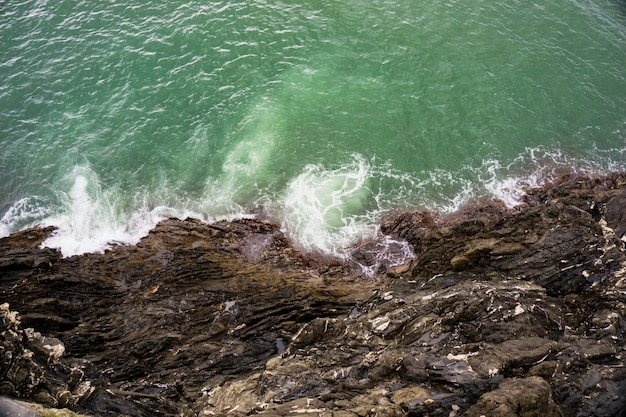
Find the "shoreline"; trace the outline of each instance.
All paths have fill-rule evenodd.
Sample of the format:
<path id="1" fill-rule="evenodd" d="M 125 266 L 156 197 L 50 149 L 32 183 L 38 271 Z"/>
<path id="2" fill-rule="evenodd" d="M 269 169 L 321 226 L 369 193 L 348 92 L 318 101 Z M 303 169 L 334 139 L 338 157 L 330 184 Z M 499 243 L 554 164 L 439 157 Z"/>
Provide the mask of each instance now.
<path id="1" fill-rule="evenodd" d="M 556 180 L 563 175 L 602 176 L 604 171 L 590 171 L 583 166 L 565 165 L 563 161 L 557 160 L 550 165 L 543 160 L 535 170 L 520 172 L 518 167 L 499 180 L 490 167 L 481 185 L 449 177 L 452 173 L 435 173 L 423 184 L 419 178 L 404 178 L 412 193 L 401 188 L 387 194 L 372 194 L 366 204 L 358 200 L 357 194 L 369 190 L 366 186 L 330 202 L 317 201 L 321 190 L 310 184 L 301 191 L 300 199 L 286 201 L 283 192 L 275 190 L 263 198 L 263 204 L 224 202 L 215 203 L 222 209 L 214 211 L 212 205 L 201 199 L 171 205 L 151 203 L 148 194 L 136 205 L 117 206 L 116 196 L 105 191 L 102 197 L 88 193 L 85 181 L 98 189 L 98 180 L 94 173 L 88 178 L 79 172 L 69 196 L 60 190 L 62 204 L 40 205 L 39 197 L 23 198 L 9 207 L 0 222 L 0 235 L 8 236 L 9 230 L 18 231 L 30 227 L 54 225 L 58 231 L 46 241 L 46 246 L 60 249 L 65 256 L 87 253 L 101 252 L 112 244 L 134 245 L 161 221 L 171 217 L 183 219 L 189 217 L 196 218 L 209 223 L 240 218 L 256 218 L 278 224 L 293 241 L 294 245 L 306 252 L 322 254 L 327 253 L 341 257 L 344 252 L 375 233 L 379 225 L 391 216 L 408 211 L 431 211 L 439 217 L 446 217 L 462 211 L 465 206 L 499 198 L 510 208 L 522 201 L 524 190 L 537 188 Z M 340 176 L 351 176 L 349 164 L 329 173 Z M 454 183 L 452 196 L 446 185 L 437 183 L 440 181 Z M 495 163 L 499 171 L 505 168 L 492 161 L 487 163 L 488 168 Z M 306 190 L 318 198 L 308 201 Z M 387 176 L 379 166 L 375 171 Z"/>
<path id="2" fill-rule="evenodd" d="M 95 416 L 110 412 L 133 416 L 260 415 L 286 416 L 447 415 L 489 416 L 514 415 L 620 415 L 626 404 L 626 251 L 626 172 L 599 177 L 563 176 L 550 185 L 529 192 L 524 204 L 512 209 L 495 200 L 474 203 L 445 218 L 426 211 L 403 212 L 382 222 L 381 232 L 408 241 L 416 256 L 401 264 L 381 269 L 373 279 L 356 277 L 353 265 L 314 257 L 296 251 L 277 225 L 252 218 L 208 224 L 194 219 L 163 220 L 135 245 L 115 245 L 106 251 L 63 258 L 57 250 L 39 247 L 53 228 L 31 228 L 0 239 L 0 289 L 2 296 L 0 343 L 2 349 L 0 395 Z M 376 242 L 365 242 L 351 254 L 366 265 L 378 256 Z"/>

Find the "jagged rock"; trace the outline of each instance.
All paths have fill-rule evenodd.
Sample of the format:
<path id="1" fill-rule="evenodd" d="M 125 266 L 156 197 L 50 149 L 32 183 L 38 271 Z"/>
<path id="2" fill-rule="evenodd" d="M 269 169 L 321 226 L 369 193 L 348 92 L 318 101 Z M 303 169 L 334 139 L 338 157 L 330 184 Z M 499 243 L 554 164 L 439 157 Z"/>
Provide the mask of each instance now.
<path id="1" fill-rule="evenodd" d="M 544 379 L 537 377 L 531 377 L 519 379 L 510 379 L 503 381 L 499 388 L 483 395 L 478 402 L 469 409 L 466 414 L 467 417 L 514 417 L 518 416 L 529 417 L 562 417 L 561 411 L 552 399 L 550 386 Z"/>
<path id="2" fill-rule="evenodd" d="M 40 360 L 47 363 L 53 362 L 57 362 L 63 354 L 66 349 L 60 340 L 56 338 L 47 336 L 42 336 L 41 333 L 35 331 L 31 328 L 23 329 L 26 337 L 26 345 L 34 354 Z"/>
<path id="3" fill-rule="evenodd" d="M 0 364 L 0 395 L 12 396 L 18 398 L 31 400 L 49 407 L 65 407 L 75 405 L 78 400 L 87 390 L 89 384 L 83 385 L 82 375 L 73 375 L 71 386 L 65 382 L 71 380 L 67 376 L 72 376 L 72 372 L 59 362 L 64 352 L 64 346 L 56 337 L 44 336 L 30 328 L 22 329 L 18 314 L 10 310 L 8 302 L 0 305 Z M 6 406 L 10 408 L 12 403 L 6 401 Z M 59 378 L 49 378 L 54 374 Z"/>
<path id="4" fill-rule="evenodd" d="M 83 414 L 78 414 L 66 409 L 47 408 L 37 404 L 20 401 L 0 396 L 0 416 L 5 417 L 89 417 Z"/>
<path id="5" fill-rule="evenodd" d="M 518 339 L 508 340 L 500 344 L 482 349 L 475 355 L 469 358 L 468 361 L 474 371 L 483 378 L 492 377 L 508 370 L 516 368 L 529 368 L 533 365 L 541 363 L 554 352 L 557 351 L 558 343 L 549 339 L 534 337 L 523 337 Z"/>
<path id="6" fill-rule="evenodd" d="M 622 416 L 626 405 L 626 251 L 622 240 L 626 231 L 626 174 L 617 174 L 601 178 L 564 177 L 550 185 L 528 192 L 524 204 L 512 210 L 497 201 L 479 202 L 447 218 L 424 212 L 400 214 L 383 222 L 379 239 L 351 249 L 354 260 L 346 263 L 310 257 L 296 251 L 275 224 L 250 219 L 208 224 L 192 219 L 163 221 L 135 246 L 116 245 L 104 253 L 62 258 L 57 251 L 39 247 L 54 228 L 30 229 L 0 240 L 0 324 L 0 394 L 92 415 L 157 416 L 238 415 L 355 417 L 360 416 Z M 378 250 L 385 245 L 388 257 L 407 247 L 400 240 L 408 241 L 415 257 L 401 264 L 381 261 Z M 378 274 L 366 279 L 356 273 L 360 267 Z"/>

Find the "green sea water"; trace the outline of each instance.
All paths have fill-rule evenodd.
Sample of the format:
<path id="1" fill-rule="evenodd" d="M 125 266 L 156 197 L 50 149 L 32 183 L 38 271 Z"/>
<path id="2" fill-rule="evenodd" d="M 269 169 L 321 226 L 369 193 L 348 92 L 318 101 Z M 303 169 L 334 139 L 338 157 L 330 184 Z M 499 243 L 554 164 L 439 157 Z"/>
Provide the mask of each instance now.
<path id="1" fill-rule="evenodd" d="M 344 255 L 355 241 L 376 234 L 379 219 L 391 210 L 420 208 L 449 213 L 478 198 L 495 195 L 513 206 L 524 189 L 566 172 L 600 173 L 626 169 L 626 4 L 619 0 L 402 1 L 398 0 L 218 1 L 126 1 L 0 0 L 0 236 L 37 224 L 54 224 L 60 230 L 45 244 L 61 248 L 65 255 L 101 250 L 110 242 L 135 242 L 162 218 L 192 216 L 208 221 L 241 216 L 258 216 L 278 222 L 295 244 L 306 251 Z"/>

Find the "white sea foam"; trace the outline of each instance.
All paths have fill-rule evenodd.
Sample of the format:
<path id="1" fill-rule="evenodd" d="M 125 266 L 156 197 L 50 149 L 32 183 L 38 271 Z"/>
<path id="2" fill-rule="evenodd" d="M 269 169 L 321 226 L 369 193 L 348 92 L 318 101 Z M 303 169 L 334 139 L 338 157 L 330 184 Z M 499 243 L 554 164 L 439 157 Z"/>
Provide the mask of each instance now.
<path id="1" fill-rule="evenodd" d="M 373 276 L 383 265 L 386 269 L 400 264 L 412 255 L 407 244 L 379 234 L 379 224 L 382 217 L 392 209 L 428 209 L 444 214 L 456 211 L 477 198 L 498 198 L 511 207 L 520 203 L 526 190 L 540 185 L 566 172 L 594 173 L 603 171 L 583 160 L 575 160 L 561 152 L 529 147 L 511 163 L 504 165 L 496 159 L 485 159 L 480 166 L 461 168 L 458 173 L 438 170 L 412 175 L 394 170 L 391 165 L 355 155 L 344 165 L 331 167 L 320 164 L 307 166 L 281 190 L 273 191 L 257 187 L 252 174 L 245 181 L 235 182 L 236 172 L 225 170 L 225 177 L 207 180 L 206 197 L 196 201 L 186 201 L 174 196 L 176 190 L 165 190 L 166 197 L 146 194 L 143 198 L 122 200 L 123 193 L 118 190 L 103 189 L 96 174 L 87 167 L 76 167 L 67 177 L 67 189 L 59 191 L 61 205 L 37 197 L 23 198 L 8 208 L 0 220 L 0 236 L 5 236 L 14 231 L 34 224 L 53 225 L 57 227 L 55 234 L 44 242 L 44 246 L 59 248 L 65 256 L 91 252 L 101 252 L 112 243 L 134 244 L 160 221 L 169 217 L 194 217 L 209 222 L 252 216 L 262 212 L 270 215 L 297 247 L 307 252 L 333 256 L 348 260 L 355 254 L 355 244 L 366 242 L 379 253 L 368 255 L 369 262 L 358 262 L 364 276 Z M 234 148 L 233 158 L 246 159 L 247 151 L 255 148 L 250 144 Z M 242 205 L 239 190 L 247 186 L 254 190 L 252 200 Z M 523 169 L 533 165 L 533 170 Z"/>
<path id="2" fill-rule="evenodd" d="M 476 187 L 480 196 L 492 197 L 501 200 L 509 207 L 514 207 L 520 204 L 524 196 L 528 190 L 542 186 L 548 182 L 568 173 L 595 175 L 609 172 L 613 169 L 606 169 L 598 164 L 591 164 L 589 160 L 573 158 L 559 149 L 546 149 L 541 147 L 527 148 L 510 163 L 505 165 L 495 159 L 487 159 L 483 161 L 482 167 L 474 170 L 479 181 Z"/>
<path id="3" fill-rule="evenodd" d="M 0 219 L 0 237 L 4 237 L 15 231 L 33 224 L 38 219 L 40 219 L 48 215 L 50 210 L 48 202 L 40 198 L 34 197 L 26 197 L 19 200 L 9 207 L 9 208 Z"/>
<path id="4" fill-rule="evenodd" d="M 521 200 L 526 191 L 530 188 L 536 187 L 540 185 L 542 176 L 539 172 L 533 172 L 526 175 L 515 176 L 501 175 L 502 172 L 509 172 L 508 168 L 502 166 L 499 161 L 494 159 L 484 160 L 479 177 L 486 192 L 486 195 L 500 200 L 505 203 L 508 207 L 514 207 L 521 203 Z"/>
<path id="5" fill-rule="evenodd" d="M 294 241 L 296 245 L 305 251 L 332 255 L 341 257 L 345 256 L 344 250 L 357 240 L 375 232 L 375 216 L 379 208 L 374 206 L 372 211 L 366 208 L 376 203 L 374 194 L 367 185 L 371 175 L 369 164 L 361 157 L 357 157 L 349 165 L 330 170 L 320 165 L 308 165 L 301 174 L 289 184 L 280 205 L 280 221 L 284 230 Z"/>
<path id="6" fill-rule="evenodd" d="M 64 256 L 68 256 L 88 252 L 95 252 L 103 250 L 110 242 L 115 241 L 127 242 L 132 240 L 123 228 L 119 226 L 119 220 L 115 215 L 114 209 L 108 200 L 108 196 L 100 190 L 96 176 L 85 167 L 77 167 L 69 176 L 74 180 L 69 192 L 60 192 L 63 203 L 63 211 L 45 220 L 46 224 L 57 226 L 57 231 L 42 245 L 60 249 Z"/>
<path id="7" fill-rule="evenodd" d="M 422 186 L 421 182 L 402 173 L 396 172 L 386 163 L 377 165 L 374 160 L 366 160 L 362 155 L 354 154 L 350 162 L 337 168 L 330 168 L 320 165 L 308 165 L 298 177 L 291 181 L 279 203 L 279 220 L 285 233 L 290 237 L 296 246 L 307 252 L 334 256 L 350 263 L 361 276 L 373 277 L 382 269 L 388 269 L 400 265 L 414 256 L 411 246 L 405 241 L 381 234 L 378 228 L 382 215 L 390 209 L 398 206 L 402 199 L 412 194 Z M 395 186 L 391 192 L 382 192 L 389 180 L 394 180 Z"/>
<path id="8" fill-rule="evenodd" d="M 122 199 L 123 195 L 119 190 L 103 189 L 95 173 L 87 167 L 77 167 L 68 175 L 69 191 L 60 190 L 61 209 L 55 214 L 45 213 L 45 216 L 39 216 L 39 224 L 56 226 L 57 231 L 41 245 L 59 249 L 64 257 L 93 252 L 102 252 L 114 244 L 135 244 L 161 221 L 171 217 L 180 218 L 194 217 L 207 222 L 245 217 L 251 216 L 237 209 L 239 206 L 230 200 L 207 206 L 206 201 L 194 202 L 179 201 L 177 206 L 167 204 L 168 198 L 154 195 L 145 195 L 130 202 Z M 157 200 L 162 204 L 154 204 Z M 232 199 L 232 194 L 227 195 Z"/>
<path id="9" fill-rule="evenodd" d="M 45 225 L 55 225 L 57 229 L 52 236 L 45 241 L 42 246 L 58 248 L 65 257 L 84 253 L 101 252 L 110 247 L 111 243 L 126 244 L 134 244 L 161 220 L 173 216 L 179 216 L 184 213 L 180 211 L 161 206 L 154 207 L 149 209 L 145 206 L 139 207 L 130 213 L 124 213 L 119 207 L 120 193 L 102 189 L 95 173 L 87 167 L 81 166 L 76 168 L 66 177 L 71 185 L 68 191 L 60 190 L 61 209 L 55 214 L 47 217 L 41 222 Z"/>

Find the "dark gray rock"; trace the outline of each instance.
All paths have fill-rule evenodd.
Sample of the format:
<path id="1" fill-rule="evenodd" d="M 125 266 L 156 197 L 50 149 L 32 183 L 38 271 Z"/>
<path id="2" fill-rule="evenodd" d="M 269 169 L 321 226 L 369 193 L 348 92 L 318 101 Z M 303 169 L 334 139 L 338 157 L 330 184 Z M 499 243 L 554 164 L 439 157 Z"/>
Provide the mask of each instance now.
<path id="1" fill-rule="evenodd" d="M 116 246 L 104 253 L 62 258 L 57 251 L 38 247 L 54 229 L 30 229 L 0 240 L 0 292 L 4 303 L 0 308 L 0 394 L 93 415 L 158 416 L 248 415 L 353 417 L 358 416 L 622 416 L 626 407 L 625 340 L 626 294 L 626 253 L 622 239 L 626 230 L 626 175 L 617 174 L 602 178 L 564 177 L 542 189 L 530 190 L 522 206 L 510 210 L 497 201 L 479 202 L 445 219 L 429 212 L 403 213 L 384 222 L 380 229 L 395 242 L 408 241 L 416 257 L 405 264 L 379 262 L 379 239 L 352 249 L 355 259 L 343 265 L 333 260 L 311 258 L 294 250 L 275 224 L 254 220 L 240 220 L 209 225 L 193 219 L 163 221 L 135 246 Z M 365 279 L 357 273 L 359 267 L 376 265 L 377 277 Z"/>

